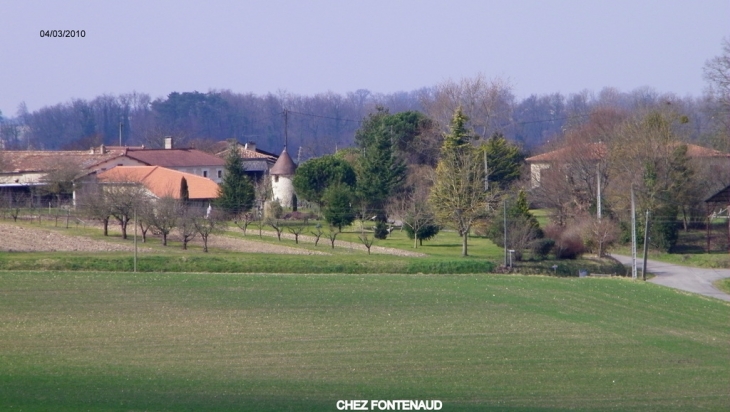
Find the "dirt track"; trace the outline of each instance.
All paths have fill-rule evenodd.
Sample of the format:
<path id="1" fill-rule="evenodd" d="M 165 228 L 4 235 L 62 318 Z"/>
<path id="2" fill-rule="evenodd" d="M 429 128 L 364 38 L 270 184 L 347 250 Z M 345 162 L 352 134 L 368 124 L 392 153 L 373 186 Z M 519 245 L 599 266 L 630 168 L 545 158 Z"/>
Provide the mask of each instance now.
<path id="1" fill-rule="evenodd" d="M 0 251 L 17 251 L 22 252 L 45 251 L 80 251 L 95 252 L 118 251 L 133 251 L 133 245 L 128 245 L 102 241 L 80 236 L 68 236 L 49 229 L 25 227 L 10 223 L 0 223 Z M 150 249 L 142 248 L 143 252 Z"/>
<path id="2" fill-rule="evenodd" d="M 86 252 L 99 252 L 132 251 L 134 246 L 130 242 L 118 243 L 121 241 L 105 241 L 82 236 L 67 235 L 58 230 L 20 225 L 10 222 L 0 222 L 0 251 L 31 252 L 77 251 Z M 214 235 L 209 238 L 209 247 L 249 253 L 293 254 L 314 255 L 328 255 L 330 250 L 329 239 L 320 239 L 320 246 L 323 251 L 315 251 L 222 235 Z M 423 256 L 423 254 L 397 249 L 373 246 L 372 253 L 389 254 L 403 256 Z M 361 244 L 340 241 L 336 241 L 336 247 L 365 251 L 365 247 Z M 154 251 L 140 243 L 137 250 L 142 253 Z M 300 236 L 300 242 L 314 243 L 314 239 L 309 236 Z M 190 244 L 202 245 L 200 238 L 196 236 Z M 153 237 L 148 237 L 148 242 L 160 242 L 159 238 Z M 276 236 L 273 232 L 263 231 L 263 236 Z M 254 239 L 259 233 L 249 232 L 248 236 Z M 282 234 L 282 238 L 290 238 L 291 234 Z M 170 235 L 169 240 L 177 240 L 175 235 Z M 112 225 L 110 231 L 117 230 Z"/>

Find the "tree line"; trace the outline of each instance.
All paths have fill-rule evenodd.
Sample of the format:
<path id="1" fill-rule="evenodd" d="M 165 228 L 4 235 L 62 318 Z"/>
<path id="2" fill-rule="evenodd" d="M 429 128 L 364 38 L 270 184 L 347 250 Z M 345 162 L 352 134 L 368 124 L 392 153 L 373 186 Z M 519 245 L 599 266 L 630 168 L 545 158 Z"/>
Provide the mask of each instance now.
<path id="1" fill-rule="evenodd" d="M 681 98 L 672 94 L 662 94 L 646 87 L 629 92 L 606 88 L 597 93 L 586 91 L 566 96 L 559 93 L 517 99 L 508 83 L 500 79 L 489 80 L 479 75 L 409 92 L 379 94 L 364 90 L 341 94 L 331 92 L 308 96 L 285 93 L 259 95 L 221 90 L 205 92 L 174 92 L 163 98 L 154 99 L 143 93 L 99 96 L 91 100 L 77 99 L 29 112 L 23 103 L 13 118 L 0 116 L 0 140 L 5 149 L 84 150 L 101 144 L 118 145 L 121 139 L 123 145 L 144 145 L 152 148 L 162 146 L 162 136 L 175 136 L 180 145 L 206 148 L 211 142 L 234 138 L 242 142 L 253 141 L 262 149 L 277 153 L 282 149 L 286 132 L 295 160 L 304 160 L 356 145 L 355 136 L 365 117 L 381 106 L 391 113 L 418 111 L 432 119 L 441 132 L 445 132 L 456 108 L 461 107 L 475 133 L 486 139 L 497 131 L 529 153 L 562 134 L 566 129 L 585 122 L 592 111 L 602 107 L 631 112 L 668 101 L 692 119 L 689 138 L 726 151 L 728 142 L 717 138 L 718 131 L 727 129 L 727 118 L 717 115 L 724 101 L 706 96 Z"/>

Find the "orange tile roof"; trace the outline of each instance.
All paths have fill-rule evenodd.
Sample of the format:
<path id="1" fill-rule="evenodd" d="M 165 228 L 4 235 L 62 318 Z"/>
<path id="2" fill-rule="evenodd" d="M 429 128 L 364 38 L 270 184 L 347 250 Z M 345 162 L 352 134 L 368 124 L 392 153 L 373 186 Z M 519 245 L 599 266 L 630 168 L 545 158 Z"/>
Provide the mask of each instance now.
<path id="1" fill-rule="evenodd" d="M 158 166 L 118 166 L 98 174 L 98 178 L 101 182 L 114 183 L 141 183 L 152 193 L 157 197 L 170 196 L 179 200 L 182 178 L 184 177 L 188 183 L 189 198 L 193 200 L 212 199 L 218 197 L 218 184 L 207 178 Z"/>

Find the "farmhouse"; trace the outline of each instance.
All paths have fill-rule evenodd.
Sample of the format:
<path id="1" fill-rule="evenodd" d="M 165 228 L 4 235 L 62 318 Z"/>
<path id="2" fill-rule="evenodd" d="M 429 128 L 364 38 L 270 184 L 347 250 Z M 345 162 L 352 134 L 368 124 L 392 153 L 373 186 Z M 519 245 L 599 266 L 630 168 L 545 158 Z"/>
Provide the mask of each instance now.
<path id="1" fill-rule="evenodd" d="M 119 164 L 134 164 L 133 160 L 122 158 L 127 148 L 108 148 L 102 147 L 85 151 L 0 151 L 0 189 L 6 196 L 15 196 L 20 195 L 27 196 L 33 204 L 44 203 L 49 195 L 40 189 L 51 184 L 53 180 L 65 180 L 65 184 L 70 185 L 73 180 L 92 171 L 104 167 L 113 167 Z M 70 193 L 70 188 L 66 193 Z"/>
<path id="2" fill-rule="evenodd" d="M 540 186 L 541 178 L 544 170 L 549 169 L 558 165 L 566 167 L 576 162 L 584 162 L 596 164 L 608 156 L 608 146 L 604 143 L 599 142 L 597 143 L 588 143 L 564 147 L 538 155 L 527 158 L 526 162 L 530 165 L 531 187 L 535 188 Z M 730 155 L 716 150 L 692 144 L 687 144 L 687 157 L 695 159 L 700 159 L 721 162 L 725 162 L 730 161 Z"/>
<path id="3" fill-rule="evenodd" d="M 238 150 L 241 157 L 245 172 L 255 182 L 260 182 L 264 177 L 268 175 L 271 168 L 275 165 L 278 158 L 275 154 L 270 153 L 257 148 L 255 142 L 249 142 L 243 145 L 236 141 L 234 142 L 223 141 L 217 143 L 214 149 L 218 157 L 224 159 L 227 157 L 231 149 Z"/>
<path id="4" fill-rule="evenodd" d="M 128 159 L 132 162 L 136 162 L 140 166 L 158 166 L 204 177 L 212 180 L 217 183 L 221 183 L 224 173 L 225 162 L 221 158 L 199 150 L 190 148 L 174 148 L 174 142 L 172 137 L 165 137 L 165 144 L 163 149 L 128 148 L 120 158 Z M 120 163 L 119 165 L 129 165 Z M 107 168 L 101 168 L 102 171 Z"/>

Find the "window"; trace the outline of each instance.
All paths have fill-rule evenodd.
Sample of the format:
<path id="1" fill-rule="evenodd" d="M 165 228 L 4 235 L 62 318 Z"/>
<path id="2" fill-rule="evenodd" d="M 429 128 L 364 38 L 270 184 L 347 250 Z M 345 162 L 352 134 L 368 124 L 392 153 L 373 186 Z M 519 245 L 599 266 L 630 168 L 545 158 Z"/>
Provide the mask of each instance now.
<path id="1" fill-rule="evenodd" d="M 277 175 L 274 176 L 274 181 L 277 182 L 279 181 L 279 176 Z"/>
<path id="2" fill-rule="evenodd" d="M 207 177 L 206 178 L 208 177 L 208 172 L 209 171 L 205 170 L 203 172 L 203 177 Z"/>
<path id="3" fill-rule="evenodd" d="M 220 170 L 217 171 L 217 176 L 218 178 L 222 178 L 222 171 Z"/>

